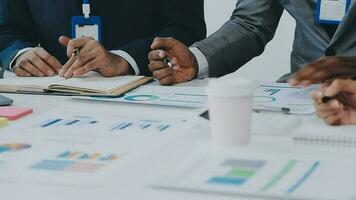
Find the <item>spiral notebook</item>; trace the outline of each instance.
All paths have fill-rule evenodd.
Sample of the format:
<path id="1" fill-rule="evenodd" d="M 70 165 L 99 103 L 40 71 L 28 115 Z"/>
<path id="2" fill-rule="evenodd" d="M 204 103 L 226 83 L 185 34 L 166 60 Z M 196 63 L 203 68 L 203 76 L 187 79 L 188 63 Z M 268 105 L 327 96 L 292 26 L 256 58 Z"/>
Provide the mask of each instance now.
<path id="1" fill-rule="evenodd" d="M 356 148 L 356 126 L 342 126 L 336 127 L 323 124 L 324 125 L 304 125 L 294 131 L 293 136 L 293 143 L 299 145 L 309 145 L 329 147 Z"/>

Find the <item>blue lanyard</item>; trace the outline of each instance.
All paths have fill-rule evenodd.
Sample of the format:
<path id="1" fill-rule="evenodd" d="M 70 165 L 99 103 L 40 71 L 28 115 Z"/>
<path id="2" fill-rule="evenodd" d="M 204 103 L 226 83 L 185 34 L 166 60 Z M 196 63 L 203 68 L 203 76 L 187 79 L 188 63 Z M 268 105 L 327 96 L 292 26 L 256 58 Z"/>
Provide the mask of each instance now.
<path id="1" fill-rule="evenodd" d="M 89 19 L 90 17 L 90 5 L 89 0 L 83 0 L 82 8 L 84 17 L 85 19 Z"/>

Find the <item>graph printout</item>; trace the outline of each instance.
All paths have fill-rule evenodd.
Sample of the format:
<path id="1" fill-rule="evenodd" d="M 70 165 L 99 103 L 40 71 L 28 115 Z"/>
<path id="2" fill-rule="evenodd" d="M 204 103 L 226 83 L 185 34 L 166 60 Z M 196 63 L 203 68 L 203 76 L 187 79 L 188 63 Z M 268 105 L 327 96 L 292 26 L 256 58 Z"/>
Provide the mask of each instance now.
<path id="1" fill-rule="evenodd" d="M 293 87 L 288 84 L 284 83 L 268 83 L 258 82 L 256 90 L 254 96 L 253 104 L 254 109 L 267 110 L 281 111 L 286 108 L 289 109 L 289 114 L 311 114 L 315 112 L 315 108 L 312 100 L 310 97 L 310 93 L 319 87 L 315 85 L 305 88 L 301 87 Z"/>
<path id="2" fill-rule="evenodd" d="M 167 189 L 172 189 L 223 194 L 230 195 L 238 195 L 290 199 L 348 199 L 354 195 L 356 190 L 353 183 L 356 177 L 354 170 L 356 166 L 356 162 L 346 161 L 335 161 L 296 157 L 291 156 L 265 155 L 252 155 L 249 151 L 244 154 L 238 155 L 212 155 L 208 156 L 196 155 L 191 158 L 189 162 L 183 164 L 161 179 L 156 186 Z"/>

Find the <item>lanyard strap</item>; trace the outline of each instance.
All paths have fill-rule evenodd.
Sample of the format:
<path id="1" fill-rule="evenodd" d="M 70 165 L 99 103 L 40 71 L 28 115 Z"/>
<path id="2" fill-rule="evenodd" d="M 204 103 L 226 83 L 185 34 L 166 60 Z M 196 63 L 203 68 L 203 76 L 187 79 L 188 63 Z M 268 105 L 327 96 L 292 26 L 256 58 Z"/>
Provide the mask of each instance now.
<path id="1" fill-rule="evenodd" d="M 90 5 L 89 0 L 83 0 L 82 8 L 84 17 L 85 19 L 89 19 L 90 17 Z"/>

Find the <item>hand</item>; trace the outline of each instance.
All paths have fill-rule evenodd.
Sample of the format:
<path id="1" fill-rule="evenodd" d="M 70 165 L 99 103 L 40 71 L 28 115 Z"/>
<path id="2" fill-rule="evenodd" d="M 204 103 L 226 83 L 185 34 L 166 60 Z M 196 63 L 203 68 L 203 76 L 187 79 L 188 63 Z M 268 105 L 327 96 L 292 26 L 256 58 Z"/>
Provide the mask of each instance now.
<path id="1" fill-rule="evenodd" d="M 74 63 L 72 63 L 69 61 L 65 64 L 59 74 L 61 76 L 65 78 L 69 78 L 78 77 L 83 75 L 89 72 L 94 70 L 106 77 L 112 77 L 121 75 L 125 75 L 129 74 L 130 70 L 130 65 L 126 60 L 121 57 L 116 55 L 109 52 L 97 41 L 90 37 L 84 37 L 77 39 L 71 39 L 62 35 L 59 39 L 59 41 L 62 45 L 67 47 L 67 55 L 69 59 L 72 55 L 72 53 L 75 48 L 80 48 L 80 52 L 78 57 Z"/>
<path id="2" fill-rule="evenodd" d="M 316 103 L 318 117 L 322 118 L 327 123 L 331 125 L 347 125 L 356 124 L 356 81 L 352 81 L 349 79 L 335 79 L 337 80 L 326 82 L 328 83 L 323 84 L 321 88 L 317 91 L 312 93 L 312 97 Z M 334 99 L 326 103 L 322 103 L 322 98 L 326 96 L 329 97 L 333 97 Z"/>
<path id="3" fill-rule="evenodd" d="M 15 60 L 15 64 L 13 68 L 14 73 L 18 76 L 24 77 L 35 76 L 39 77 L 52 76 L 59 73 L 60 69 L 62 65 L 56 58 L 51 55 L 45 50 L 43 48 L 37 47 L 30 50 L 29 50 L 21 55 Z"/>
<path id="4" fill-rule="evenodd" d="M 192 80 L 197 76 L 198 72 L 198 67 L 196 59 L 192 52 L 182 43 L 172 38 L 156 38 L 151 46 L 152 50 L 149 54 L 149 61 L 150 59 L 149 68 L 152 73 L 153 71 L 153 76 L 163 85 L 169 85 L 176 84 Z M 166 57 L 170 57 L 173 67 L 169 67 L 162 59 Z"/>
<path id="5" fill-rule="evenodd" d="M 295 86 L 298 85 L 307 86 L 325 81 L 326 80 L 337 78 L 347 78 L 352 77 L 356 75 L 356 57 L 325 57 L 323 58 L 308 64 L 302 69 L 293 76 L 288 82 Z"/>

